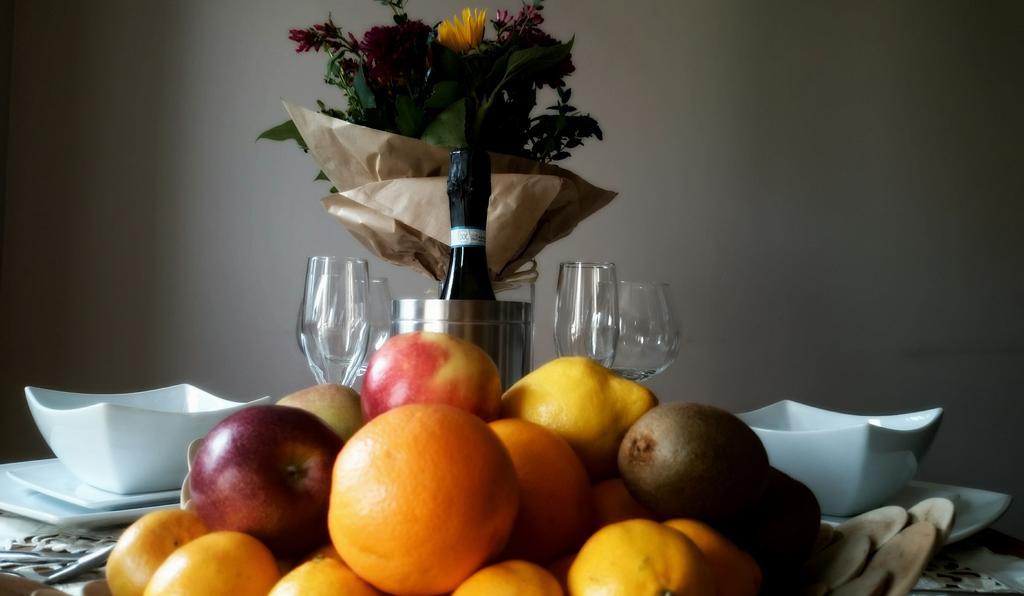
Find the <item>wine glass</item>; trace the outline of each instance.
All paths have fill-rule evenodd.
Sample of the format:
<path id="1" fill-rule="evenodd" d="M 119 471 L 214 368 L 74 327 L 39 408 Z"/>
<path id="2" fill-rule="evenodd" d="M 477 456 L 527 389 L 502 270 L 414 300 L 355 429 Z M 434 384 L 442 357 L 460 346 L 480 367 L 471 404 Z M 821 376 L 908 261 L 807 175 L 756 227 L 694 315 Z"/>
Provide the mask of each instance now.
<path id="1" fill-rule="evenodd" d="M 370 278 L 368 311 L 369 334 L 367 352 L 357 374 L 357 378 L 361 378 L 365 372 L 366 364 L 370 357 L 390 336 L 392 299 L 387 278 Z M 301 353 L 305 356 L 307 352 L 302 334 L 303 320 L 303 308 L 304 304 L 300 302 L 297 313 L 296 333 L 296 341 Z"/>
<path id="2" fill-rule="evenodd" d="M 338 383 L 351 386 L 366 352 L 369 334 L 367 313 L 368 271 L 365 259 L 316 256 L 309 258 L 304 293 L 300 326 L 300 339 L 310 368 L 317 383 Z"/>
<path id="3" fill-rule="evenodd" d="M 357 372 L 357 384 L 365 374 L 368 362 L 373 353 L 377 351 L 391 335 L 392 315 L 392 298 L 387 278 L 370 278 L 368 314 L 369 332 L 369 338 L 366 354 Z"/>
<path id="4" fill-rule="evenodd" d="M 302 334 L 304 310 L 304 297 L 305 291 L 304 291 L 298 307 L 296 318 L 295 335 L 297 343 L 301 353 L 305 357 L 307 353 L 305 344 L 305 340 Z"/>
<path id="5" fill-rule="evenodd" d="M 677 356 L 679 348 L 679 328 L 672 311 L 669 285 L 664 283 L 622 281 L 618 283 L 619 337 L 612 369 L 624 378 L 636 381 L 642 381 L 662 372 L 670 366 Z"/>
<path id="6" fill-rule="evenodd" d="M 605 366 L 610 366 L 614 358 L 619 331 L 615 265 L 611 263 L 566 262 L 560 264 L 558 277 L 555 309 L 554 330 L 556 352 L 560 356 L 585 356 Z"/>

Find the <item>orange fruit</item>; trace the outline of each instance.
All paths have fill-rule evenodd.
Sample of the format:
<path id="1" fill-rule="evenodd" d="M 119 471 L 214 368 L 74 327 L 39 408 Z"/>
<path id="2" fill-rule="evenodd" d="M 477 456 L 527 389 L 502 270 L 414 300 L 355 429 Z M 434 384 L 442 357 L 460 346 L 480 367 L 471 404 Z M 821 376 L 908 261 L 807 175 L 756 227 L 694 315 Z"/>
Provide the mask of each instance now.
<path id="1" fill-rule="evenodd" d="M 706 524 L 692 519 L 672 519 L 663 524 L 683 533 L 702 551 L 715 578 L 717 596 L 756 596 L 759 592 L 762 580 L 762 572 L 753 557 L 736 546 L 724 536 Z"/>
<path id="2" fill-rule="evenodd" d="M 328 518 L 329 534 L 338 552 L 353 571 L 379 589 L 396 594 L 451 592 L 485 562 L 501 551 L 510 534 L 518 510 L 519 492 L 513 461 L 495 433 L 481 419 L 463 410 L 440 404 L 412 404 L 393 409 L 371 420 L 350 439 L 336 459 Z"/>
<path id="3" fill-rule="evenodd" d="M 547 570 L 556 578 L 564 593 L 569 594 L 568 583 L 568 577 L 569 571 L 578 553 L 573 553 L 563 557 L 548 565 Z"/>
<path id="4" fill-rule="evenodd" d="M 600 528 L 610 524 L 631 519 L 638 519 L 657 520 L 656 514 L 637 501 L 629 492 L 621 478 L 612 478 L 594 485 L 592 489 L 596 527 Z"/>
<path id="5" fill-rule="evenodd" d="M 519 419 L 504 419 L 490 423 L 491 428 L 502 441 L 512 457 L 520 487 L 520 508 L 508 543 L 501 558 L 514 559 L 518 558 L 540 563 L 547 563 L 581 544 L 591 529 L 593 521 L 593 507 L 589 480 L 583 464 L 566 441 L 551 431 L 533 423 Z"/>
<path id="6" fill-rule="evenodd" d="M 337 557 L 326 555 L 317 555 L 286 574 L 272 589 L 269 596 L 379 596 L 382 594 L 360 578 Z"/>
<path id="7" fill-rule="evenodd" d="M 563 592 L 556 579 L 550 572 L 535 564 L 520 560 L 508 560 L 479 570 L 471 576 L 456 589 L 452 596 L 563 596 Z"/>
<path id="8" fill-rule="evenodd" d="M 588 539 L 578 554 L 570 569 L 569 576 L 570 593 L 574 596 L 625 596 L 670 594 L 674 596 L 711 596 L 715 594 L 713 576 L 699 548 L 682 533 L 650 520 L 634 519 L 605 526 Z"/>
<path id="9" fill-rule="evenodd" d="M 277 563 L 268 548 L 255 538 L 243 533 L 234 531 L 215 531 L 195 539 L 174 551 L 156 571 L 143 593 L 147 596 L 182 596 L 200 594 L 207 596 L 266 596 L 280 578 Z"/>
<path id="10" fill-rule="evenodd" d="M 110 555 L 106 567 L 107 583 L 113 596 L 139 596 L 143 594 L 146 586 L 157 569 L 171 553 L 181 546 L 207 533 L 208 529 L 195 512 L 178 509 L 170 509 L 149 513 L 137 520 L 124 531 Z"/>

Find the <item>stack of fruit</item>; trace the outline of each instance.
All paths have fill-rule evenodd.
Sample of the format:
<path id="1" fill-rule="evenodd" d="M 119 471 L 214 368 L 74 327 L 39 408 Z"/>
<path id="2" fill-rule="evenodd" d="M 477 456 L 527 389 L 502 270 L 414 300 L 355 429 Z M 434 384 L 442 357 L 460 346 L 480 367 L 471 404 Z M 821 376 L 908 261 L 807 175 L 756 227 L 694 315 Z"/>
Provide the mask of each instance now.
<path id="1" fill-rule="evenodd" d="M 195 454 L 189 482 L 190 508 L 149 514 L 127 530 L 110 557 L 107 574 L 112 594 L 306 594 L 605 595 L 754 596 L 774 582 L 797 575 L 818 537 L 820 514 L 815 498 L 804 486 L 770 467 L 762 444 L 748 427 L 729 413 L 703 404 L 660 404 L 649 390 L 583 358 L 559 358 L 537 369 L 502 394 L 495 365 L 483 352 L 468 342 L 440 334 L 420 332 L 392 337 L 369 361 L 362 397 L 342 388 L 312 388 L 272 406 L 252 407 L 229 417 L 211 431 Z"/>

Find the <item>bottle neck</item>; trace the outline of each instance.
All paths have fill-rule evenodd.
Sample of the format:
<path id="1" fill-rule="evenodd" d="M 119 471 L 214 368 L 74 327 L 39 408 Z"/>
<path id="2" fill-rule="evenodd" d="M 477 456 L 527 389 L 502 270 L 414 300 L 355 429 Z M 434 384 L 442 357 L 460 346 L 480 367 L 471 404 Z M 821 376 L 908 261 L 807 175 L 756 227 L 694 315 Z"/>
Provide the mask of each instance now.
<path id="1" fill-rule="evenodd" d="M 451 254 L 447 276 L 439 294 L 442 299 L 495 300 L 490 281 L 486 254 L 486 234 L 487 214 L 491 191 L 490 180 L 490 161 L 486 151 L 471 149 L 455 149 L 450 156 L 447 190 L 449 199 L 451 230 Z"/>
<path id="2" fill-rule="evenodd" d="M 451 152 L 447 186 L 449 201 L 451 226 L 453 230 L 459 229 L 486 230 L 487 210 L 491 193 L 489 156 L 486 151 L 471 149 L 458 149 Z"/>

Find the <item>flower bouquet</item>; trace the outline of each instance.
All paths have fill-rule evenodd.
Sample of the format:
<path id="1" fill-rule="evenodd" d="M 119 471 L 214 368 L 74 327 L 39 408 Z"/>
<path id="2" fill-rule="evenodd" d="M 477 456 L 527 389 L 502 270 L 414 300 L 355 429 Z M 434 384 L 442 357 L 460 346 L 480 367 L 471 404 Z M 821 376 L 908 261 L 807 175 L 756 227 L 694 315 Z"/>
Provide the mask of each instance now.
<path id="1" fill-rule="evenodd" d="M 467 147 L 489 153 L 491 193 L 486 211 L 487 265 L 492 279 L 508 281 L 536 275 L 528 265 L 546 245 L 569 234 L 578 223 L 608 203 L 616 194 L 593 186 L 571 172 L 553 165 L 589 139 L 603 137 L 596 120 L 571 105 L 572 93 L 564 81 L 574 70 L 571 41 L 559 42 L 543 31 L 542 0 L 525 3 L 516 14 L 500 10 L 489 22 L 485 11 L 466 9 L 461 15 L 432 26 L 405 14 L 406 0 L 377 0 L 393 11 L 393 24 L 373 27 L 359 38 L 328 19 L 325 23 L 289 32 L 298 52 L 323 52 L 327 57 L 324 81 L 342 92 L 346 107 L 337 109 L 319 101 L 317 111 L 285 103 L 291 119 L 262 133 L 259 138 L 294 141 L 314 157 L 322 169 L 318 177 L 334 184 L 323 204 L 368 250 L 390 263 L 413 268 L 440 281 L 446 274 L 452 240 L 446 186 L 450 150 Z M 553 97 L 550 108 L 536 109 L 546 93 Z"/>

